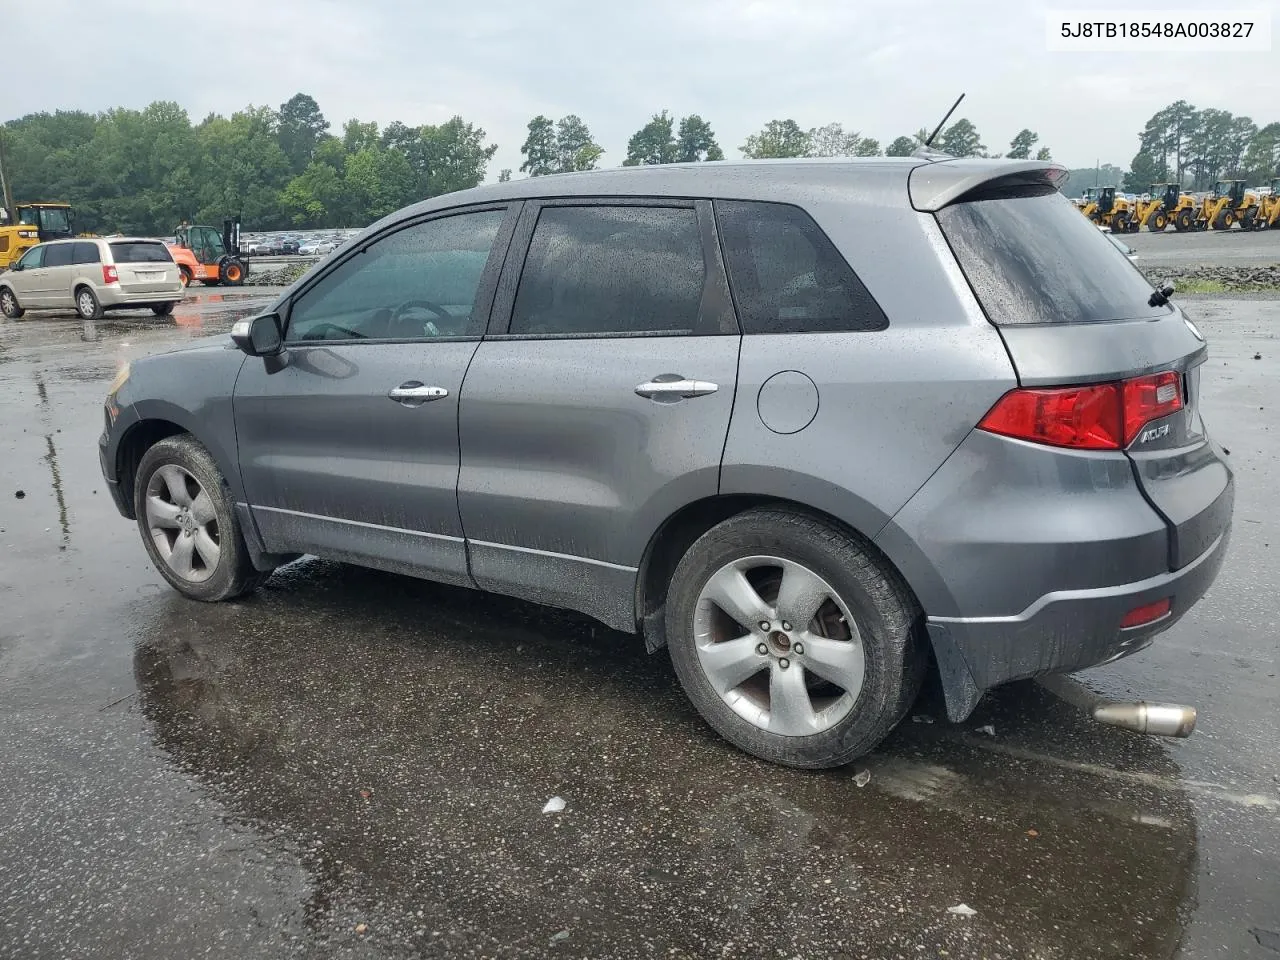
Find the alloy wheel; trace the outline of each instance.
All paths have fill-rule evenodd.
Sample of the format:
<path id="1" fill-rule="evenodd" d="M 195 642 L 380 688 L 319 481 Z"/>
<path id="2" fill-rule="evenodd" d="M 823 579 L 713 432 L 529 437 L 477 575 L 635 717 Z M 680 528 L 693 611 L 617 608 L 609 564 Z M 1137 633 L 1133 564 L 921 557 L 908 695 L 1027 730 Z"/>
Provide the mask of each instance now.
<path id="1" fill-rule="evenodd" d="M 174 574 L 189 582 L 202 582 L 214 574 L 221 555 L 220 538 L 216 512 L 212 499 L 197 479 L 186 469 L 176 464 L 167 464 L 158 468 L 148 481 L 145 497 L 145 511 L 148 528 L 159 555 Z"/>
<path id="2" fill-rule="evenodd" d="M 712 574 L 699 595 L 694 615 L 694 643 L 700 665 L 711 686 L 737 714 L 764 731 L 783 736 L 806 736 L 820 733 L 838 724 L 852 711 L 864 683 L 865 657 L 861 636 L 845 601 L 815 572 L 796 562 L 773 556 L 752 556 L 733 561 Z"/>

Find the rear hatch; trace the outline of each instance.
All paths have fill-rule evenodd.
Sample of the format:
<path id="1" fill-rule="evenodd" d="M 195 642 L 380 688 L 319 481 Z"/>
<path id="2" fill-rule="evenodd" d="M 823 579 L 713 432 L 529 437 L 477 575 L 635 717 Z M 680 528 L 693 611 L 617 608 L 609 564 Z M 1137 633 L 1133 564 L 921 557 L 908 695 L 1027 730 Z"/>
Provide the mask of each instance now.
<path id="1" fill-rule="evenodd" d="M 164 243 L 157 241 L 139 240 L 111 241 L 110 245 L 121 289 L 125 294 L 176 293 L 181 289 L 177 267 Z"/>
<path id="2" fill-rule="evenodd" d="M 1229 526 L 1233 502 L 1232 475 L 1207 436 L 1199 411 L 1201 369 L 1208 352 L 1200 333 L 1175 304 L 1165 302 L 1129 260 L 1055 188 L 1057 171 L 1049 167 L 1039 182 L 1023 173 L 1012 180 L 991 179 L 970 189 L 936 211 L 937 219 L 984 311 L 1000 331 L 1019 377 L 1019 397 L 988 415 L 988 419 L 1003 417 L 1011 435 L 1019 435 L 1018 417 L 1040 416 L 1055 405 L 1070 417 L 1090 419 L 1089 430 L 1037 440 L 1065 446 L 1122 450 L 1131 461 L 1146 498 L 1170 528 L 1170 569 L 1179 569 L 1203 554 Z"/>

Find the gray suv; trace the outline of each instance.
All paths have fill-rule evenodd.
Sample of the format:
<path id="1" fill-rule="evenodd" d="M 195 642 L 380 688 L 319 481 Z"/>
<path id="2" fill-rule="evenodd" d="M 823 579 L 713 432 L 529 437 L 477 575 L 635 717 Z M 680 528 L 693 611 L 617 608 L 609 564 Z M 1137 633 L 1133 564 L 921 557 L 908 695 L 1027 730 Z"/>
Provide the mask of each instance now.
<path id="1" fill-rule="evenodd" d="M 1058 192 L 1064 170 L 1038 161 L 903 159 L 860 162 L 709 163 L 536 178 L 434 198 L 381 220 L 290 288 L 267 314 L 236 324 L 231 336 L 135 362 L 108 395 L 100 463 L 117 502 L 166 580 L 191 599 L 222 600 L 253 590 L 280 564 L 306 553 L 578 610 L 668 651 L 687 695 L 716 732 L 758 757 L 805 768 L 839 765 L 871 750 L 908 711 L 928 670 L 937 669 L 951 720 L 967 718 L 984 690 L 1014 679 L 1071 671 L 1137 652 L 1185 613 L 1211 585 L 1227 550 L 1234 480 L 1197 413 L 1205 343 L 1194 325 Z"/>

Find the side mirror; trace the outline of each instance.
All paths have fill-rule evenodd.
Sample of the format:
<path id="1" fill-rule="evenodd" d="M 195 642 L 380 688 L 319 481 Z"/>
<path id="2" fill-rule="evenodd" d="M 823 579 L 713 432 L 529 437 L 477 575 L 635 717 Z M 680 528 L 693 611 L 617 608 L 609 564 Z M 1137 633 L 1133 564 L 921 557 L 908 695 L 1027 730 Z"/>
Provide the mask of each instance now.
<path id="1" fill-rule="evenodd" d="M 22 271 L 24 269 L 24 265 L 20 262 L 16 262 L 11 265 L 10 269 L 13 271 L 18 272 Z"/>
<path id="2" fill-rule="evenodd" d="M 274 312 L 239 321 L 234 324 L 231 331 L 231 338 L 238 348 L 249 356 L 266 357 L 278 356 L 284 349 L 280 317 Z"/>

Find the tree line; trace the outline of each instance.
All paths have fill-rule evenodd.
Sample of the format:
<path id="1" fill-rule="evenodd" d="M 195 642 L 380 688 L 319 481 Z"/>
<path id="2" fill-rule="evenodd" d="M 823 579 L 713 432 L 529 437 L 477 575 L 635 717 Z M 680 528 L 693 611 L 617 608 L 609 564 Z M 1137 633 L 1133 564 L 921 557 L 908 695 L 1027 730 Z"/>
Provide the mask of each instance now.
<path id="1" fill-rule="evenodd" d="M 1179 100 L 1155 113 L 1138 134 L 1139 146 L 1121 185 L 1130 192 L 1145 192 L 1153 182 L 1174 182 L 1195 190 L 1207 189 L 1218 179 L 1246 179 L 1253 185 L 1262 185 L 1280 174 L 1280 121 L 1258 127 L 1250 117 L 1233 115 L 1229 111 L 1212 108 L 1198 109 L 1184 100 Z"/>
<path id="2" fill-rule="evenodd" d="M 300 92 L 277 108 L 250 106 L 227 117 L 214 113 L 195 123 L 178 103 L 160 101 L 140 110 L 119 108 L 96 114 L 77 111 L 32 114 L 0 126 L 8 176 L 17 200 L 67 201 L 76 206 L 79 230 L 166 234 L 180 221 L 215 223 L 239 213 L 251 229 L 361 226 L 414 201 L 483 183 L 497 148 L 482 128 L 457 116 L 441 124 L 374 123 L 350 119 L 335 131 L 312 97 Z M 1153 115 L 1139 134 L 1139 149 L 1126 172 L 1109 164 L 1073 171 L 1071 193 L 1097 182 L 1141 193 L 1153 182 L 1176 181 L 1200 189 L 1221 178 L 1242 177 L 1259 184 L 1280 173 L 1280 122 L 1257 127 L 1250 118 L 1215 109 L 1197 109 L 1181 99 Z M 809 129 L 789 118 L 770 120 L 736 148 L 746 158 L 908 156 L 929 136 L 925 130 L 898 136 L 886 145 L 837 121 Z M 694 113 L 679 118 L 665 109 L 654 115 L 629 138 L 622 166 L 723 160 L 726 156 L 709 121 Z M 605 162 L 605 152 L 582 117 L 569 115 L 556 119 L 539 115 L 528 122 L 519 171 L 529 176 L 594 169 Z M 1002 152 L 990 152 L 974 123 L 963 117 L 941 130 L 932 147 L 954 156 L 1052 159 L 1035 130 L 1020 129 Z M 503 169 L 497 179 L 509 180 L 514 171 Z"/>

